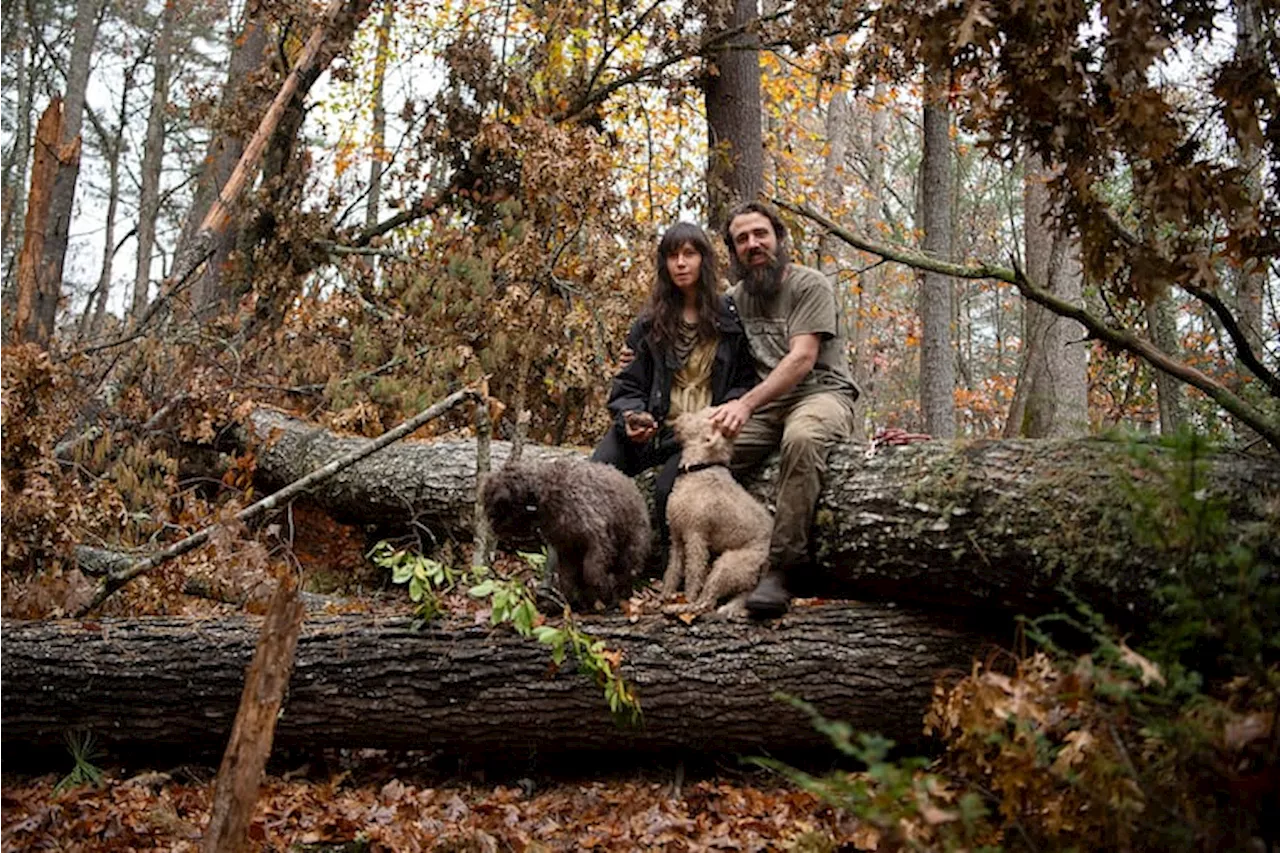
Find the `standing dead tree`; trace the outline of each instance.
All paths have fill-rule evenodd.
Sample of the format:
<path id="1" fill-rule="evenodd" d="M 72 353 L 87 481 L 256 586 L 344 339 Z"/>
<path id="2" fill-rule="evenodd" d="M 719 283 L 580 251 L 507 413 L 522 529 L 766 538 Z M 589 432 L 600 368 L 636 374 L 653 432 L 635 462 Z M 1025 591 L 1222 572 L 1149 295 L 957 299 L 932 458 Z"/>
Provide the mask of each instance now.
<path id="1" fill-rule="evenodd" d="M 18 264 L 18 293 L 13 332 L 14 342 L 31 342 L 46 348 L 52 335 L 52 315 L 42 307 L 58 300 L 58 289 L 48 292 L 49 282 L 38 275 L 44 251 L 45 231 L 44 224 L 48 218 L 54 181 L 61 161 L 79 156 L 79 136 L 67 147 L 60 143 L 62 124 L 62 99 L 55 96 L 42 114 L 37 129 L 23 245 Z"/>
<path id="2" fill-rule="evenodd" d="M 252 662 L 247 671 L 239 708 L 216 780 L 211 817 L 203 839 L 204 853 L 233 853 L 246 849 L 249 827 L 256 804 L 260 782 L 271 750 L 278 718 L 294 666 L 295 654 L 305 610 L 298 597 L 298 579 L 290 572 L 281 578 L 266 615 Z"/>
<path id="3" fill-rule="evenodd" d="M 211 255 L 217 238 L 228 227 L 234 205 L 256 174 L 269 141 L 284 117 L 288 106 L 298 92 L 301 80 L 315 73 L 321 59 L 332 60 L 333 52 L 323 50 L 332 31 L 342 22 L 351 27 L 368 13 L 371 0 L 331 0 L 245 149 L 231 176 L 223 187 L 204 218 L 194 238 L 188 242 L 174 262 L 172 274 L 161 284 L 159 295 L 136 320 L 136 327 L 145 327 L 174 296 L 183 290 Z M 129 336 L 94 349 L 103 349 L 118 345 L 133 337 Z"/>

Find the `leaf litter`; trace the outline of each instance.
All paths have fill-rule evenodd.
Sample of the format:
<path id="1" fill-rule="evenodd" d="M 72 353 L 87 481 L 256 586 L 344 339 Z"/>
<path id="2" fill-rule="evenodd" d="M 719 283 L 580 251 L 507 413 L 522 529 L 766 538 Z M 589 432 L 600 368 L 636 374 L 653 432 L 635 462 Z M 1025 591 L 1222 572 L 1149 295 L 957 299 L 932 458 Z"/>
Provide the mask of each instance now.
<path id="1" fill-rule="evenodd" d="M 689 784 L 674 798 L 671 783 L 639 779 L 557 782 L 529 796 L 527 787 L 452 783 L 437 787 L 394 779 L 355 785 L 345 773 L 319 780 L 269 776 L 263 783 L 250 833 L 252 847 L 268 851 L 346 850 L 381 851 L 634 851 L 700 851 L 836 850 L 852 839 L 858 826 L 850 817 L 795 789 L 714 777 Z M 102 785 L 55 792 L 54 776 L 5 781 L 0 849 L 77 851 L 198 850 L 211 803 L 213 781 L 185 780 L 152 772 L 130 777 L 108 775 Z"/>

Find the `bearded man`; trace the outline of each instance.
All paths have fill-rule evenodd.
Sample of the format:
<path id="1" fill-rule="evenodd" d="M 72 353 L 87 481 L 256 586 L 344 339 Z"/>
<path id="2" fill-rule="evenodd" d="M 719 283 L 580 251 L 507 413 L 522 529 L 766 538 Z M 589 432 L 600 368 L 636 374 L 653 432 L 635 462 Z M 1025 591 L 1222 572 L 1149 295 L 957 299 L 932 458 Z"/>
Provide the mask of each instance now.
<path id="1" fill-rule="evenodd" d="M 761 382 L 739 398 L 721 405 L 711 420 L 725 434 L 735 439 L 733 468 L 738 472 L 756 465 L 777 448 L 781 447 L 780 471 L 768 570 L 746 601 L 746 609 L 755 618 L 772 618 L 786 613 L 797 581 L 810 569 L 809 536 L 829 452 L 836 444 L 849 440 L 853 430 L 853 404 L 859 393 L 850 373 L 833 286 L 823 273 L 790 261 L 786 227 L 774 209 L 759 202 L 747 202 L 730 210 L 723 231 L 736 284 L 729 290 L 743 324 Z"/>

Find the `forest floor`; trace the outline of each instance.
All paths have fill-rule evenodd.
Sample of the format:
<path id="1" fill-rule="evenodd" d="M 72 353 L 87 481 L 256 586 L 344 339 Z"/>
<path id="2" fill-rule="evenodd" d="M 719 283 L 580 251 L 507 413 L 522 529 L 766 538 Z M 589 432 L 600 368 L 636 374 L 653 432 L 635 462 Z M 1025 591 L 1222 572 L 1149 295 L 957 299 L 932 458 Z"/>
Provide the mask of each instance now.
<path id="1" fill-rule="evenodd" d="M 330 750 L 318 755 L 272 755 L 251 828 L 251 849 L 316 853 L 332 851 L 632 851 L 775 850 L 820 851 L 875 849 L 875 829 L 799 790 L 775 774 L 730 758 L 701 765 L 634 763 L 629 767 L 511 769 L 495 772 L 455 763 L 445 768 L 430 756 L 369 750 Z M 217 757 L 175 767 L 143 757 L 115 765 L 103 759 L 103 777 L 96 785 L 58 786 L 74 762 L 69 751 L 61 767 L 17 773 L 9 762 L 0 784 L 0 852 L 36 850 L 81 851 L 198 850 L 212 801 Z M 368 544 L 335 524 L 321 535 L 299 538 L 310 546 L 296 550 L 300 570 L 328 600 L 321 612 L 375 612 L 409 616 L 414 610 L 404 587 L 387 587 L 387 571 L 372 570 L 363 552 Z M 488 622 L 488 608 L 459 585 L 439 599 L 446 613 Z M 621 608 L 632 619 L 662 609 L 656 582 L 641 587 Z M 237 609 L 207 601 L 192 600 L 168 611 L 223 616 Z M 533 584 L 531 567 L 519 558 L 501 557 L 495 569 Z M 346 595 L 352 582 L 363 584 L 364 594 Z M 319 579 L 320 566 L 332 572 Z"/>
<path id="2" fill-rule="evenodd" d="M 655 771 L 638 771 L 592 779 L 519 779 L 487 784 L 474 774 L 427 778 L 392 755 L 369 753 L 339 768 L 334 764 L 306 765 L 266 776 L 250 831 L 251 849 L 275 851 L 635 851 L 774 850 L 819 851 L 874 849 L 876 834 L 873 829 L 760 771 L 726 768 L 702 779 L 682 781 L 680 771 L 672 767 L 662 780 Z M 107 770 L 101 783 L 57 790 L 57 776 L 3 777 L 0 847 L 3 851 L 53 850 L 70 851 L 198 850 L 212 800 L 214 768 L 188 765 L 159 772 Z"/>

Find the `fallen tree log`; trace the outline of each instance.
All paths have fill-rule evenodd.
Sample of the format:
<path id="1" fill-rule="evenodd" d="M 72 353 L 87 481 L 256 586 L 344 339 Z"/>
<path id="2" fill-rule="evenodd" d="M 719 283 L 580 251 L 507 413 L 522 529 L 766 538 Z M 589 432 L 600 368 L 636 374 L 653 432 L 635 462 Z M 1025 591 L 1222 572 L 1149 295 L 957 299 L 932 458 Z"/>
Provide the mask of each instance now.
<path id="1" fill-rule="evenodd" d="M 947 670 L 966 672 L 984 640 L 955 623 L 945 624 L 917 613 L 879 606 L 804 607 L 770 626 L 646 617 L 633 624 L 618 616 L 583 619 L 582 628 L 624 654 L 622 673 L 639 691 L 644 725 L 622 729 L 611 719 L 600 688 L 571 668 L 553 674 L 548 649 L 507 629 L 436 623 L 416 633 L 404 618 L 309 616 L 302 626 L 288 697 L 274 736 L 279 747 L 364 747 L 435 750 L 451 755 L 504 756 L 516 760 L 584 751 L 688 751 L 756 754 L 826 746 L 803 713 L 772 697 L 777 690 L 808 700 L 830 716 L 902 741 L 918 741 L 935 677 Z M 121 747 L 222 747 L 231 725 L 261 620 L 244 617 L 222 620 L 149 619 L 3 623 L 2 740 L 6 756 L 22 748 L 60 745 L 66 730 L 91 730 L 103 743 Z"/>
<path id="2" fill-rule="evenodd" d="M 884 447 L 868 457 L 863 446 L 846 446 L 834 450 L 815 521 L 816 557 L 824 593 L 833 597 L 886 599 L 962 607 L 976 604 L 1029 613 L 1070 606 L 1067 591 L 1128 626 L 1140 623 L 1155 614 L 1154 592 L 1187 557 L 1164 543 L 1177 532 L 1158 528 L 1144 502 L 1191 469 L 1163 448 L 1096 439 L 1074 440 L 934 441 L 900 447 Z M 416 522 L 442 534 L 470 538 L 474 503 L 475 447 L 469 440 L 403 444 L 340 475 L 311 497 L 337 518 L 359 523 Z M 1280 460 L 1225 452 L 1197 460 L 1198 479 L 1183 490 L 1220 505 L 1229 528 L 1207 548 L 1235 542 L 1253 550 L 1260 561 L 1280 562 Z M 257 443 L 258 475 L 273 489 L 362 440 L 342 437 L 276 411 L 260 409 L 250 417 L 248 431 Z M 775 486 L 776 462 L 768 463 L 748 486 L 768 504 Z M 530 446 L 525 451 L 531 458 L 550 458 L 576 451 Z M 505 442 L 493 442 L 493 465 L 500 465 L 510 450 Z"/>

